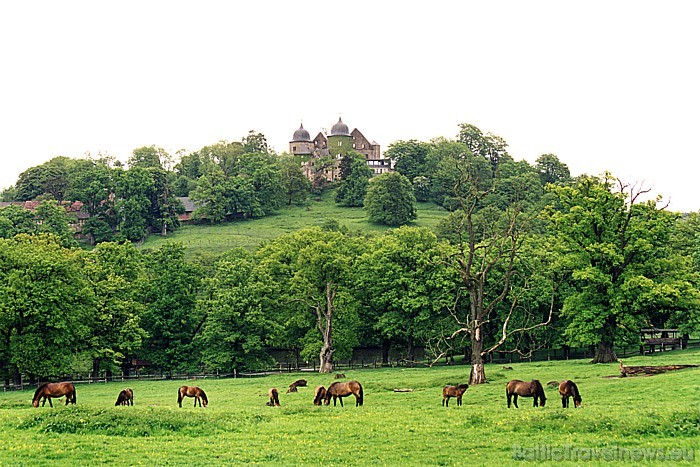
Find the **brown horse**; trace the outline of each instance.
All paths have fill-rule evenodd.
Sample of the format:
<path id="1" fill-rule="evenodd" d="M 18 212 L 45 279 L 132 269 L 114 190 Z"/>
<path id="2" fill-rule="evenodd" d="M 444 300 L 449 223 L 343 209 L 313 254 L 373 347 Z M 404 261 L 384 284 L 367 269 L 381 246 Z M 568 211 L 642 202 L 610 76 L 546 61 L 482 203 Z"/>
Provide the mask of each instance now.
<path id="1" fill-rule="evenodd" d="M 279 407 L 280 406 L 279 399 L 279 394 L 277 389 L 273 387 L 269 389 L 268 393 L 270 400 L 266 404 L 266 405 Z"/>
<path id="2" fill-rule="evenodd" d="M 34 407 L 38 407 L 40 399 L 42 399 L 42 406 L 44 406 L 47 399 L 48 399 L 50 406 L 53 408 L 51 398 L 66 396 L 66 406 L 70 403 L 76 404 L 76 392 L 74 384 L 70 382 L 60 382 L 58 383 L 43 383 L 37 388 L 34 394 L 32 404 Z"/>
<path id="3" fill-rule="evenodd" d="M 196 407 L 198 402 L 199 402 L 200 407 L 207 407 L 208 403 L 207 397 L 205 393 L 201 388 L 194 386 L 181 386 L 178 391 L 178 403 L 179 407 L 182 407 L 182 401 L 185 396 L 195 398 L 194 407 Z"/>
<path id="4" fill-rule="evenodd" d="M 533 380 L 530 382 L 525 382 L 518 380 L 511 380 L 506 386 L 507 404 L 509 409 L 511 405 L 511 397 L 513 398 L 513 402 L 516 408 L 518 408 L 517 400 L 518 396 L 527 397 L 533 397 L 534 401 L 533 406 L 537 407 L 539 403 L 543 407 L 545 406 L 546 398 L 544 390 L 541 384 L 538 380 Z"/>
<path id="5" fill-rule="evenodd" d="M 324 386 L 317 386 L 315 390 L 314 399 L 313 401 L 314 405 L 319 406 L 321 405 L 326 396 L 326 390 Z"/>
<path id="6" fill-rule="evenodd" d="M 363 388 L 359 382 L 353 380 L 348 382 L 335 382 L 330 385 L 326 391 L 325 401 L 325 405 L 329 405 L 332 397 L 333 399 L 334 407 L 336 404 L 336 400 L 339 399 L 342 407 L 343 407 L 343 403 L 342 398 L 353 394 L 356 398 L 356 406 L 363 406 Z"/>
<path id="7" fill-rule="evenodd" d="M 442 392 L 443 398 L 442 405 L 449 407 L 449 397 L 457 397 L 457 405 L 460 406 L 462 405 L 462 397 L 464 393 L 468 388 L 468 384 L 463 384 L 455 386 L 448 385 L 444 387 Z"/>
<path id="8" fill-rule="evenodd" d="M 289 385 L 289 388 L 287 392 L 288 393 L 294 392 L 298 392 L 296 387 L 306 387 L 307 385 L 307 380 L 301 379 L 296 381 Z"/>
<path id="9" fill-rule="evenodd" d="M 129 406 L 129 405 L 133 406 L 133 390 L 129 388 L 126 388 L 119 393 L 115 406 L 124 405 Z"/>
<path id="10" fill-rule="evenodd" d="M 569 397 L 573 397 L 574 404 L 576 408 L 581 407 L 582 398 L 581 397 L 577 385 L 573 382 L 569 380 L 563 380 L 559 385 L 559 392 L 562 398 L 562 404 L 563 408 L 569 408 Z"/>

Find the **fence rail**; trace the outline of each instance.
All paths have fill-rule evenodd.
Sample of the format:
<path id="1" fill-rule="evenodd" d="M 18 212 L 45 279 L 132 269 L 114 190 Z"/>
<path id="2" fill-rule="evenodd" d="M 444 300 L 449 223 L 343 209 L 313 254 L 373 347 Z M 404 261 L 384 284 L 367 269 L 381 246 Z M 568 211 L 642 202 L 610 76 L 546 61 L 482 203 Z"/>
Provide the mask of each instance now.
<path id="1" fill-rule="evenodd" d="M 289 361 L 279 363 L 273 367 L 245 372 L 236 372 L 190 373 L 172 374 L 160 372 L 146 373 L 142 371 L 136 374 L 105 375 L 95 377 L 78 374 L 65 376 L 62 380 L 69 380 L 77 384 L 105 384 L 109 382 L 145 381 L 172 380 L 198 380 L 232 378 L 248 378 L 296 372 L 318 372 L 318 362 L 305 362 Z M 509 363 L 590 358 L 594 355 L 590 348 L 571 348 L 567 350 L 561 349 L 549 349 L 537 351 L 527 358 L 523 358 L 513 353 L 495 352 L 486 359 L 487 363 Z M 339 361 L 334 363 L 334 371 L 340 374 L 344 370 L 388 368 L 392 367 L 427 366 L 433 362 L 429 359 L 409 360 L 401 358 L 394 358 L 385 363 L 379 359 L 366 359 Z M 615 349 L 617 355 L 621 358 L 642 355 L 642 347 L 627 346 Z M 437 366 L 454 365 L 466 365 L 470 362 L 462 356 L 457 356 L 453 359 L 436 363 Z M 3 392 L 33 388 L 38 384 L 24 383 L 19 385 L 9 384 L 3 384 Z M 700 348 L 700 339 L 690 339 L 687 344 L 687 348 Z M 660 353 L 662 349 L 658 349 L 656 353 Z"/>

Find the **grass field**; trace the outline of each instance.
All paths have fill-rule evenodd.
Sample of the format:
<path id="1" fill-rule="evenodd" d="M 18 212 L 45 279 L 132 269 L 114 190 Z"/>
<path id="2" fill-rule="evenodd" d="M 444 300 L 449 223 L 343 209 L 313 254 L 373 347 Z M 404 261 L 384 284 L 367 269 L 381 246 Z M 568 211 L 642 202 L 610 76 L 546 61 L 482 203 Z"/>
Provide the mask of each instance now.
<path id="1" fill-rule="evenodd" d="M 569 457 L 568 465 L 601 464 L 607 455 L 642 464 L 659 464 L 659 453 L 685 459 L 682 463 L 696 463 L 700 457 L 700 368 L 683 370 L 650 377 L 604 378 L 618 373 L 618 365 L 592 365 L 586 360 L 512 364 L 513 371 L 498 365 L 487 365 L 488 384 L 468 388 L 461 408 L 453 398 L 448 409 L 441 406 L 441 386 L 466 381 L 468 366 L 405 369 L 401 368 L 347 371 L 346 376 L 364 384 L 365 406 L 356 408 L 353 397 L 345 399 L 345 406 L 312 406 L 313 387 L 334 381 L 331 376 L 307 373 L 240 379 L 202 379 L 186 383 L 204 388 L 209 398 L 209 408 L 193 408 L 193 399 L 186 399 L 182 408 L 177 408 L 177 389 L 184 381 L 137 381 L 77 385 L 77 405 L 67 407 L 56 401 L 55 408 L 31 406 L 32 391 L 5 392 L 0 400 L 0 465 L 90 464 L 149 465 L 181 464 L 196 465 L 226 465 L 231 463 L 361 465 L 500 465 L 517 463 L 513 454 L 529 459 Z M 533 408 L 531 399 L 520 399 L 520 409 L 506 409 L 504 386 L 509 379 L 535 379 L 543 381 L 571 379 L 578 383 L 583 399 L 583 409 L 562 409 L 557 390 L 546 388 L 548 400 L 545 408 Z M 700 363 L 699 349 L 628 359 L 624 363 L 651 365 Z M 118 393 L 128 385 L 135 390 L 134 407 L 113 407 Z M 273 386 L 280 389 L 281 408 L 266 407 L 266 391 Z M 297 393 L 284 394 L 286 387 L 301 376 L 310 382 Z M 394 393 L 393 388 L 413 388 L 413 392 Z M 655 461 L 644 461 L 653 454 Z"/>
<path id="2" fill-rule="evenodd" d="M 334 191 L 326 191 L 320 200 L 311 200 L 308 206 L 297 206 L 285 207 L 275 214 L 262 218 L 215 225 L 184 225 L 166 238 L 156 235 L 150 235 L 143 245 L 144 248 L 157 248 L 165 242 L 174 241 L 182 243 L 186 248 L 188 257 L 214 256 L 235 247 L 243 247 L 251 252 L 262 242 L 302 228 L 322 225 L 328 220 L 336 220 L 351 231 L 372 232 L 384 232 L 388 227 L 368 222 L 366 212 L 361 208 L 348 208 L 340 207 L 333 201 Z M 411 225 L 433 228 L 443 218 L 447 215 L 447 211 L 432 203 L 417 203 L 417 219 Z"/>

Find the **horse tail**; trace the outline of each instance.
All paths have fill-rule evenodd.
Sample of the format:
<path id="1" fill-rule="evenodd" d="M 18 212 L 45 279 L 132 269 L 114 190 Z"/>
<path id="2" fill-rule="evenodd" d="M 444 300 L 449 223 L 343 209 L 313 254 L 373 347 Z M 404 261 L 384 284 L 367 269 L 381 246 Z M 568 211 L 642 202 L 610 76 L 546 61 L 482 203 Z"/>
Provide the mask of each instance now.
<path id="1" fill-rule="evenodd" d="M 73 383 L 71 383 L 70 386 L 71 386 L 72 394 L 72 403 L 75 404 L 76 404 L 77 400 L 77 392 Z"/>
<path id="2" fill-rule="evenodd" d="M 363 389 L 362 385 L 358 382 L 359 389 L 358 402 L 359 406 L 362 406 L 363 404 Z"/>
<path id="3" fill-rule="evenodd" d="M 183 398 L 182 389 L 183 388 L 179 388 L 178 391 L 178 404 L 181 404 Z"/>

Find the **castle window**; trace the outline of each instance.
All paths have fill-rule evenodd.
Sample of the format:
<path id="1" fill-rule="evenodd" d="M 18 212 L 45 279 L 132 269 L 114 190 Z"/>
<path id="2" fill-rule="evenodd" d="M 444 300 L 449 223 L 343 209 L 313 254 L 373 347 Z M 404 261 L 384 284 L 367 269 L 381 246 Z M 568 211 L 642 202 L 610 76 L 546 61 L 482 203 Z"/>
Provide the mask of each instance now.
<path id="1" fill-rule="evenodd" d="M 296 146 L 293 146 L 293 147 L 292 151 L 295 152 L 296 152 Z"/>
<path id="2" fill-rule="evenodd" d="M 338 141 L 338 145 L 339 147 L 342 146 L 342 141 Z"/>

